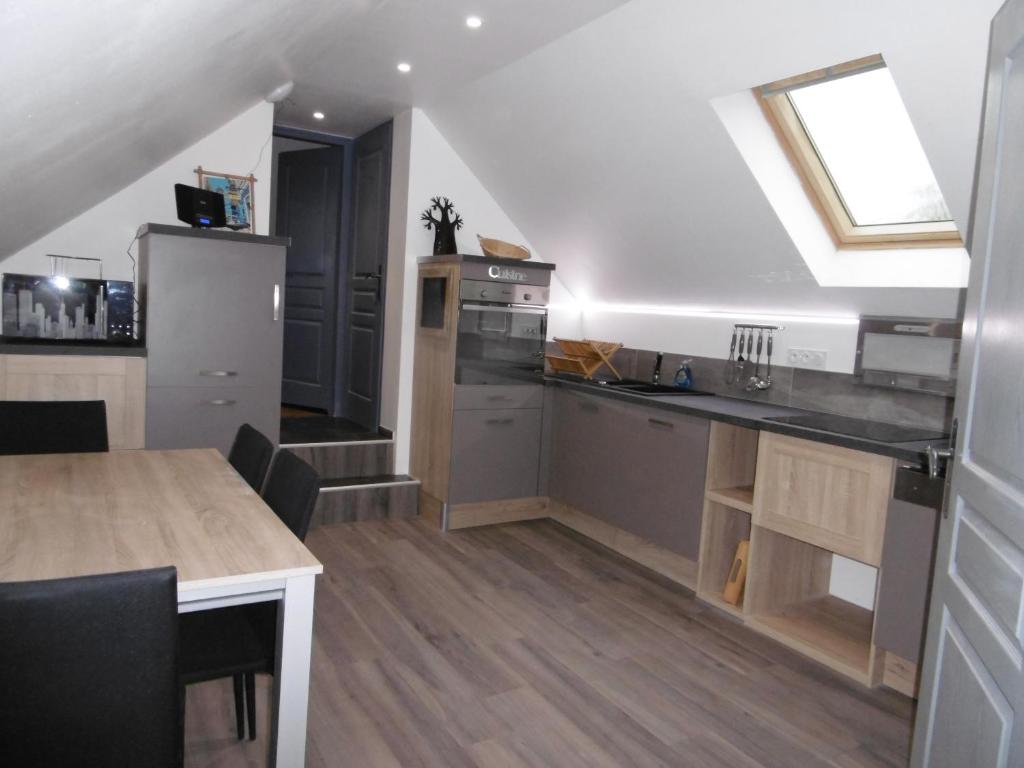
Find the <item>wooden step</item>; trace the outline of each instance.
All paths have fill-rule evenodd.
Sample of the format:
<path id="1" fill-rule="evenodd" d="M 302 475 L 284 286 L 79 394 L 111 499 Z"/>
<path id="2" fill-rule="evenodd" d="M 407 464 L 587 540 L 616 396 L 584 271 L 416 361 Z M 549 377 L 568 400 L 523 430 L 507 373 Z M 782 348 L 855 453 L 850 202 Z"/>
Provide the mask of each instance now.
<path id="1" fill-rule="evenodd" d="M 313 466 L 322 478 L 346 479 L 386 475 L 394 471 L 393 461 L 394 451 L 393 440 L 383 439 L 379 441 L 365 441 L 303 445 L 284 444 L 280 447 L 288 449 Z"/>
<path id="2" fill-rule="evenodd" d="M 378 474 L 358 477 L 325 478 L 321 480 L 321 489 L 310 526 L 384 519 L 403 519 L 418 516 L 418 503 L 419 481 L 407 475 Z"/>

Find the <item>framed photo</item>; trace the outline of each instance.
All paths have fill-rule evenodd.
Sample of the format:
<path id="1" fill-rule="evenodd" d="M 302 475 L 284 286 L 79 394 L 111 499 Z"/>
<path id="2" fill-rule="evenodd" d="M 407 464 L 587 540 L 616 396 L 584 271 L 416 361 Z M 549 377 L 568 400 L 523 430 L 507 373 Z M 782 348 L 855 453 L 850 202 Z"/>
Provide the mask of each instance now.
<path id="1" fill-rule="evenodd" d="M 226 226 L 234 230 L 254 233 L 254 213 L 253 190 L 256 180 L 253 175 L 243 176 L 231 174 L 212 172 L 204 169 L 200 166 L 196 168 L 199 188 L 223 194 L 225 202 Z"/>

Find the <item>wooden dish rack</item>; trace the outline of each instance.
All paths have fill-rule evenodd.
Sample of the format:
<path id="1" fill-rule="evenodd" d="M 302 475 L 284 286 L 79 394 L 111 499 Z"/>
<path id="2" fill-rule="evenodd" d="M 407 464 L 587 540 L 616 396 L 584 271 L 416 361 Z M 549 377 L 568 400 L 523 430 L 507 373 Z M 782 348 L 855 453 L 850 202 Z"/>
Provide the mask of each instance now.
<path id="1" fill-rule="evenodd" d="M 619 343 L 591 340 L 572 340 L 555 338 L 555 341 L 561 349 L 562 355 L 552 354 L 545 355 L 547 362 L 555 372 L 578 374 L 590 380 L 597 370 L 606 365 L 618 380 L 622 378 L 610 359 L 623 345 Z"/>

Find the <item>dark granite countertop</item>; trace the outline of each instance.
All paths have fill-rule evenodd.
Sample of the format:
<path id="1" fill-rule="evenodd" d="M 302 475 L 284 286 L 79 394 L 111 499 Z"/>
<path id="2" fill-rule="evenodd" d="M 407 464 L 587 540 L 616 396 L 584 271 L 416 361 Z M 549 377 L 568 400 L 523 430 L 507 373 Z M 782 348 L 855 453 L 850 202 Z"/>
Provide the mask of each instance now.
<path id="1" fill-rule="evenodd" d="M 0 336 L 0 354 L 7 355 L 53 355 L 86 356 L 137 357 L 145 357 L 147 353 L 145 345 L 121 346 L 103 343 L 35 343 L 28 341 L 17 342 L 5 341 Z"/>
<path id="2" fill-rule="evenodd" d="M 803 414 L 809 411 L 789 407 L 760 403 L 718 395 L 714 396 L 643 396 L 579 380 L 573 380 L 555 376 L 545 376 L 546 383 L 638 405 L 720 421 L 752 429 L 767 431 L 820 442 L 922 464 L 926 462 L 926 451 L 932 441 L 888 443 L 765 420 L 769 417 Z"/>

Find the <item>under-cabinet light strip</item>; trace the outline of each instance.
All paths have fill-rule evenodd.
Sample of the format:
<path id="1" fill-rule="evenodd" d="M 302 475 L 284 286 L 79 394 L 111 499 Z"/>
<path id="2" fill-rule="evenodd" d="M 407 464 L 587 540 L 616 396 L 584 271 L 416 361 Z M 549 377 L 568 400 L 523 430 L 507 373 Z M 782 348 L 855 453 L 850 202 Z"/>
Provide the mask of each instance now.
<path id="1" fill-rule="evenodd" d="M 754 321 L 774 323 L 780 322 L 851 326 L 860 324 L 857 316 L 828 316 L 740 312 L 697 308 L 680 306 L 587 302 L 579 304 L 579 310 L 583 313 L 610 313 L 694 317 L 720 319 L 734 321 Z"/>

